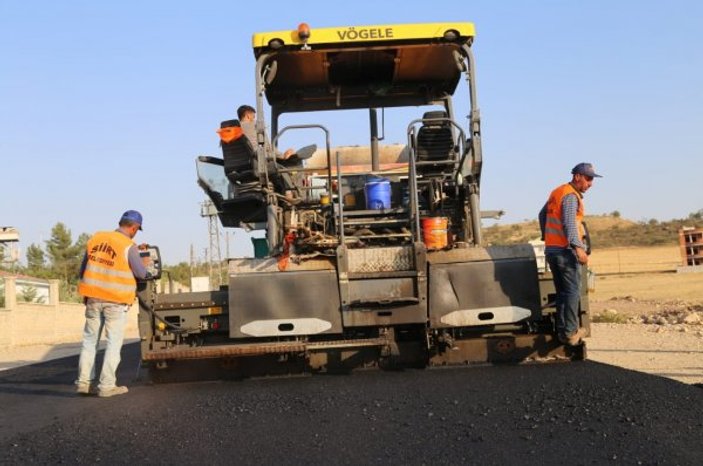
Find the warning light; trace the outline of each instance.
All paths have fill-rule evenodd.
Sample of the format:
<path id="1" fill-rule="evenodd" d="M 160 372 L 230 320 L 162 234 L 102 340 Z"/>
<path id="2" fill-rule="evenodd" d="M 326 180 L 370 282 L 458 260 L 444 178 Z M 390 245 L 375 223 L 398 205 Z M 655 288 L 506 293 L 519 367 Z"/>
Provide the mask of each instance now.
<path id="1" fill-rule="evenodd" d="M 305 42 L 309 39 L 310 35 L 310 29 L 308 24 L 306 23 L 300 23 L 298 26 L 298 35 L 300 39 L 304 42 Z"/>
<path id="2" fill-rule="evenodd" d="M 302 50 L 310 50 L 310 48 L 307 44 L 309 38 L 311 34 L 309 25 L 306 23 L 299 23 L 297 31 L 299 39 L 303 42 Z"/>

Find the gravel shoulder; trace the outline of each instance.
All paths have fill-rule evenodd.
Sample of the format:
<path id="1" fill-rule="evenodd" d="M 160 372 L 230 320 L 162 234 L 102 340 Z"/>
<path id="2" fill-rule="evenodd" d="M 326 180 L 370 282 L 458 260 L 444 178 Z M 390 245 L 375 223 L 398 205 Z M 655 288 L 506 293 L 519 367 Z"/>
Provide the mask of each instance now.
<path id="1" fill-rule="evenodd" d="M 654 375 L 670 378 L 688 384 L 703 384 L 703 338 L 696 333 L 671 330 L 657 324 L 636 324 L 594 323 L 592 327 L 591 338 L 587 339 L 588 359 Z"/>
<path id="2" fill-rule="evenodd" d="M 604 293 L 600 293 L 601 299 L 591 299 L 590 304 L 592 323 L 591 338 L 587 339 L 588 359 L 669 378 L 689 384 L 703 384 L 703 303 L 697 300 L 691 301 L 672 299 L 667 293 L 671 290 L 661 289 L 659 300 L 650 293 L 645 300 L 638 295 L 617 296 L 610 292 L 607 299 L 602 299 Z M 640 286 L 647 281 L 647 277 L 632 277 Z M 621 290 L 634 289 L 624 286 Z"/>

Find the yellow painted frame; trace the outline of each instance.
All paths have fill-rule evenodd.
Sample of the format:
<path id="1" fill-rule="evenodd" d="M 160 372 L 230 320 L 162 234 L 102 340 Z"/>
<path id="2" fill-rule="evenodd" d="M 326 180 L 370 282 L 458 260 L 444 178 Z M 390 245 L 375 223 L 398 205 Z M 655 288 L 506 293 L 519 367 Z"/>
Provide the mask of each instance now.
<path id="1" fill-rule="evenodd" d="M 473 23 L 467 22 L 449 22 L 445 23 L 428 23 L 385 25 L 352 26 L 325 28 L 318 28 L 310 27 L 310 36 L 307 42 L 309 46 L 324 44 L 338 45 L 380 41 L 385 42 L 419 40 L 428 40 L 442 38 L 445 32 L 449 30 L 456 30 L 462 38 L 471 38 L 475 36 L 475 28 Z M 297 29 L 292 30 L 257 33 L 252 36 L 252 45 L 254 49 L 269 47 L 271 41 L 277 39 L 281 40 L 284 46 L 297 45 L 303 46 L 304 42 L 299 38 Z"/>

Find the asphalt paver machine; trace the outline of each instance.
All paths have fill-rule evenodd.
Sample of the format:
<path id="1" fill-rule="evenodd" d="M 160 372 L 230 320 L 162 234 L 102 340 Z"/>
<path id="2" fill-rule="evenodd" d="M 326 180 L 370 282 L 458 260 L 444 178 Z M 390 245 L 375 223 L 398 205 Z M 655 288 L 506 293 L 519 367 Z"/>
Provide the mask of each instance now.
<path id="1" fill-rule="evenodd" d="M 474 25 L 470 23 L 437 23 L 313 29 L 302 23 L 297 29 L 254 34 L 256 122 L 229 120 L 221 123 L 222 157 L 201 156 L 196 160 L 199 184 L 212 201 L 223 226 L 263 231 L 264 237 L 256 239 L 256 257 L 228 259 L 227 284 L 215 291 L 157 295 L 150 286 L 142 286 L 140 320 L 143 362 L 158 370 L 177 360 L 218 359 L 243 372 L 271 372 L 296 369 L 319 371 L 372 366 L 397 367 L 584 358 L 585 347 L 565 347 L 555 339 L 554 292 L 549 276 L 539 272 L 532 245 L 485 246 L 481 236 L 481 220 L 492 212 L 480 211 L 480 191 L 483 159 L 473 51 Z M 302 149 L 285 159 L 279 145 L 284 135 L 315 135 L 320 144 Z M 401 127 L 401 141 L 387 145 L 386 128 Z M 583 296 L 582 325 L 588 326 L 587 296 Z M 300 116 L 306 123 L 282 124 L 288 116 Z M 335 139 L 358 141 L 334 145 Z M 341 129 L 332 129 L 332 119 Z"/>

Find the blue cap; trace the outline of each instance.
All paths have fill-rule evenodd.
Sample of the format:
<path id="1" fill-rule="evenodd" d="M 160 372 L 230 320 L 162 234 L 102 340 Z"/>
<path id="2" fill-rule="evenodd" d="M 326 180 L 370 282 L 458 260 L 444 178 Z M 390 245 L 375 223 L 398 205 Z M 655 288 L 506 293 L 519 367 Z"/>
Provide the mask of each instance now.
<path id="1" fill-rule="evenodd" d="M 595 173 L 595 167 L 590 163 L 583 162 L 578 164 L 572 169 L 571 174 L 579 174 L 591 177 L 603 177 L 600 175 Z"/>
<path id="2" fill-rule="evenodd" d="M 139 224 L 139 230 L 142 230 L 142 225 L 143 219 L 141 213 L 135 210 L 128 210 L 121 215 L 120 223 L 123 221 L 130 221 Z"/>

